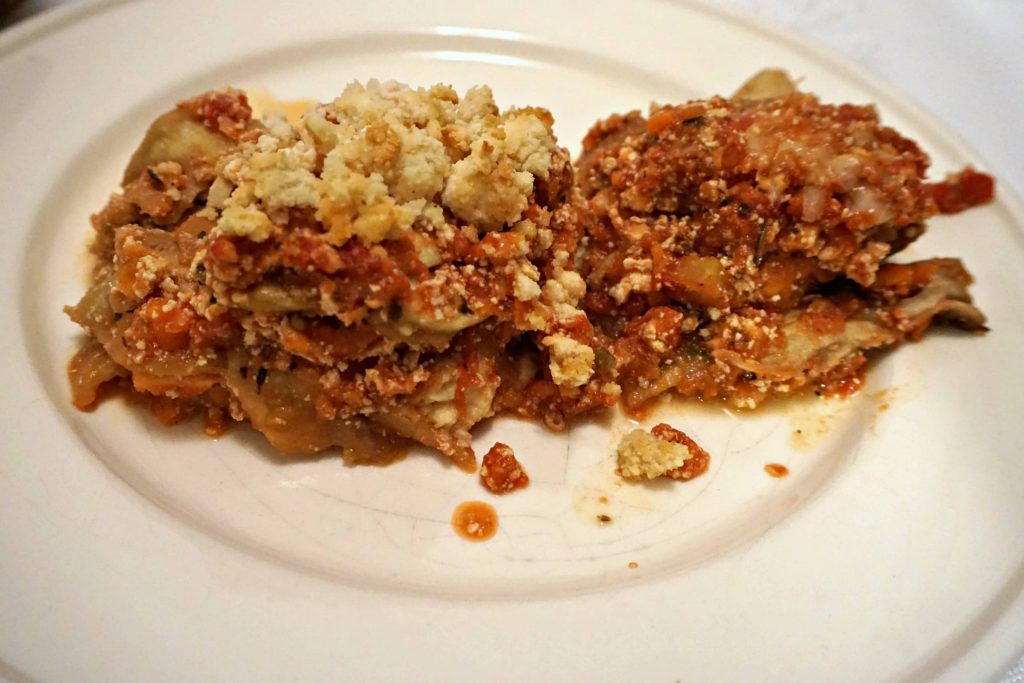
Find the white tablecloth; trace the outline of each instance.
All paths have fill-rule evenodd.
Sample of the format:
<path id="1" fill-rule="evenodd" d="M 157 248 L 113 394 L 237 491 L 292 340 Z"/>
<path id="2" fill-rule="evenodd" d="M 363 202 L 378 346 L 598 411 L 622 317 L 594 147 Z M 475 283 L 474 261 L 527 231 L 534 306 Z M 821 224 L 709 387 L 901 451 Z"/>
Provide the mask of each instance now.
<path id="1" fill-rule="evenodd" d="M 1012 188 L 1018 196 L 1024 195 L 1024 145 L 1021 131 L 1024 120 L 1024 16 L 1024 0 L 822 0 L 723 0 L 720 4 L 764 17 L 774 23 L 796 30 L 841 53 L 893 85 L 952 126 L 987 162 L 986 169 L 995 174 L 1001 188 Z M 0 28 L 71 0 L 0 0 L 0 8 L 13 7 L 0 17 Z M 998 683 L 1024 683 L 1024 657 L 1018 664 Z"/>

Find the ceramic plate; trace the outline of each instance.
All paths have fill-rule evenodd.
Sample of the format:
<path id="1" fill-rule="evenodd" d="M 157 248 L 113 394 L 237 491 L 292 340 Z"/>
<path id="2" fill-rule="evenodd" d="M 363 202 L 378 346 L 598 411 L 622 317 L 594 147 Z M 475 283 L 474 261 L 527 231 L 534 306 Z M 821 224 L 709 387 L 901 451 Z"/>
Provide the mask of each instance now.
<path id="1" fill-rule="evenodd" d="M 252 2 L 88 2 L 30 21 L 0 36 L 0 219 L 6 241 L 0 257 L 3 406 L 0 412 L 0 674 L 47 681 L 324 680 L 980 681 L 1010 667 L 1024 634 L 1024 468 L 1019 334 L 1024 320 L 1022 208 L 1006 190 L 992 206 L 936 220 L 905 257 L 961 256 L 978 280 L 973 291 L 993 330 L 982 338 L 940 331 L 874 361 L 867 389 L 844 403 L 805 398 L 750 414 L 691 404 L 663 405 L 652 418 L 683 428 L 713 455 L 709 474 L 684 485 L 621 486 L 612 473 L 614 444 L 631 424 L 620 415 L 578 424 L 557 436 L 526 423 L 499 420 L 477 431 L 478 453 L 498 439 L 512 445 L 533 479 L 529 489 L 500 499 L 489 497 L 476 479 L 421 451 L 388 468 L 346 468 L 337 456 L 282 461 L 256 433 L 242 427 L 213 442 L 194 423 L 167 429 L 117 400 L 88 415 L 71 409 L 64 371 L 79 334 L 60 309 L 84 291 L 89 214 L 101 207 L 149 121 L 179 99 L 212 86 L 260 88 L 282 98 L 331 98 L 351 79 L 390 78 L 421 85 L 489 83 L 501 106 L 537 104 L 553 111 L 560 141 L 575 152 L 588 125 L 611 112 L 730 91 L 764 65 L 783 66 L 828 101 L 876 102 L 885 121 L 919 141 L 934 158 L 933 177 L 979 160 L 952 134 L 891 90 L 817 48 L 753 21 L 684 2 L 578 3 L 524 0 L 505 7 L 467 0 L 394 4 Z M 478 545 L 458 539 L 448 521 L 456 504 L 488 499 L 501 516 L 498 536 Z M 766 476 L 767 462 L 790 468 L 783 480 Z"/>

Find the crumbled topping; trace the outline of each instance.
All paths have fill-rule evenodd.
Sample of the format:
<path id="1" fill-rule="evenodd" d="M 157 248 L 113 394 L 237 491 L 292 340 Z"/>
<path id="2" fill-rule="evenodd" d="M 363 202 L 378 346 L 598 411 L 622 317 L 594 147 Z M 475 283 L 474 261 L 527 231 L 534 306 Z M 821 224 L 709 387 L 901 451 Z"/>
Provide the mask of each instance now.
<path id="1" fill-rule="evenodd" d="M 262 242 L 269 238 L 273 230 L 273 224 L 268 216 L 263 211 L 251 206 L 230 205 L 224 209 L 218 222 L 218 227 L 223 234 L 245 237 L 256 242 Z"/>
<path id="2" fill-rule="evenodd" d="M 549 113 L 539 109 L 522 109 L 499 113 L 488 87 L 471 88 L 462 102 L 451 87 L 440 85 L 418 90 L 397 83 L 353 83 L 332 103 L 309 110 L 295 128 L 282 118 L 267 121 L 267 131 L 254 141 L 244 142 L 232 157 L 222 162 L 222 176 L 235 187 L 227 201 L 223 200 L 224 184 L 217 185 L 216 204 L 247 209 L 258 203 L 264 211 L 292 207 L 313 208 L 337 245 L 355 237 L 369 244 L 398 236 L 417 221 L 440 228 L 444 210 L 487 231 L 519 222 L 533 192 L 535 177 L 547 178 L 556 146 Z M 244 229 L 226 222 L 219 227 L 229 234 L 250 235 Z M 323 156 L 321 171 L 316 173 L 318 154 Z"/>
<path id="3" fill-rule="evenodd" d="M 493 229 L 517 220 L 526 209 L 533 182 L 532 174 L 516 170 L 511 158 L 489 140 L 479 140 L 473 144 L 469 156 L 455 164 L 450 181 L 444 190 L 443 201 L 458 217 L 486 229 Z"/>
<path id="4" fill-rule="evenodd" d="M 652 272 L 652 261 L 648 258 L 642 258 L 626 257 L 623 261 L 623 267 L 627 273 L 609 290 L 609 294 L 620 304 L 626 301 L 633 292 L 647 293 L 651 291 L 653 285 Z"/>
<path id="5" fill-rule="evenodd" d="M 594 373 L 595 352 L 592 348 L 580 343 L 564 334 L 547 335 L 542 341 L 542 345 L 549 348 L 551 357 L 549 368 L 553 380 L 557 385 L 565 387 L 579 387 L 586 383 Z"/>
<path id="6" fill-rule="evenodd" d="M 537 281 L 539 277 L 536 267 L 531 264 L 525 264 L 515 273 L 514 288 L 514 294 L 517 300 L 522 301 L 530 301 L 538 298 L 541 294 L 541 289 Z"/>
<path id="7" fill-rule="evenodd" d="M 635 429 L 624 436 L 617 447 L 617 459 L 619 472 L 622 478 L 640 480 L 657 478 L 683 465 L 687 459 L 693 457 L 689 449 L 683 444 L 673 443 L 660 439 L 641 429 Z"/>

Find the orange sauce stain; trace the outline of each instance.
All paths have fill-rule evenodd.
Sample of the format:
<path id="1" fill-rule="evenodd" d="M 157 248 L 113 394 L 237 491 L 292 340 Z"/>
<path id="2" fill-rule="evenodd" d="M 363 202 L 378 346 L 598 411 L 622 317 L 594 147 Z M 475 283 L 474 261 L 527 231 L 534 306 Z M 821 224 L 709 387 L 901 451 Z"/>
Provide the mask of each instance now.
<path id="1" fill-rule="evenodd" d="M 478 501 L 468 501 L 458 505 L 453 512 L 451 520 L 452 527 L 458 535 L 467 540 L 475 542 L 480 542 L 488 540 L 496 534 L 498 527 L 498 516 L 494 507 L 486 503 Z"/>
<path id="2" fill-rule="evenodd" d="M 770 463 L 763 466 L 766 473 L 775 478 L 782 478 L 788 475 L 789 471 L 787 467 L 781 464 L 774 463 Z"/>
<path id="3" fill-rule="evenodd" d="M 869 398 L 878 406 L 876 412 L 871 416 L 869 424 L 869 429 L 872 434 L 877 434 L 878 420 L 885 412 L 889 410 L 896 394 L 895 388 L 889 386 L 889 388 L 869 394 Z"/>
<path id="4" fill-rule="evenodd" d="M 631 569 L 637 569 L 640 565 L 636 562 L 629 562 L 628 564 L 628 568 Z"/>
<path id="5" fill-rule="evenodd" d="M 316 100 L 310 99 L 297 99 L 293 100 L 279 99 L 263 88 L 247 88 L 247 96 L 255 118 L 271 115 L 284 116 L 292 125 L 296 125 L 307 111 L 318 104 Z"/>

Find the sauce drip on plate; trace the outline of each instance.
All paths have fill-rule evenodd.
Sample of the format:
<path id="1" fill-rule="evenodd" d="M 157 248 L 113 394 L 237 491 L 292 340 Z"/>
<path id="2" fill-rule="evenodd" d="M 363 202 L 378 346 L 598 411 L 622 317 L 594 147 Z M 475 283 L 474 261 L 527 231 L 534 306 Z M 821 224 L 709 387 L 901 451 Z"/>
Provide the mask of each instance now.
<path id="1" fill-rule="evenodd" d="M 452 526 L 458 535 L 467 540 L 477 542 L 488 540 L 494 536 L 498 528 L 498 516 L 494 507 L 486 503 L 478 501 L 470 501 L 459 504 L 454 510 L 451 520 Z"/>

